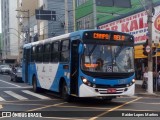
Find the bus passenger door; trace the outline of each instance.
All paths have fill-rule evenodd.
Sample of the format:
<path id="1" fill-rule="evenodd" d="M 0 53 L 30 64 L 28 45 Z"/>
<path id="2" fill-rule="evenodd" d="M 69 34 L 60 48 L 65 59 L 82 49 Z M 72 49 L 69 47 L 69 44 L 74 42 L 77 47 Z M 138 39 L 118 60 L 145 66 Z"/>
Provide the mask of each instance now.
<path id="1" fill-rule="evenodd" d="M 28 72 L 29 62 L 30 56 L 29 58 L 30 54 L 30 49 L 26 49 L 26 56 L 24 64 L 25 64 L 25 69 L 24 74 L 25 72 L 25 78 L 24 76 L 25 80 L 25 81 L 23 82 L 28 83 Z"/>
<path id="2" fill-rule="evenodd" d="M 78 95 L 78 76 L 79 70 L 78 72 L 79 64 L 79 58 L 78 49 L 79 41 L 77 40 L 73 41 L 72 40 L 71 47 L 71 72 L 70 76 L 71 74 L 70 79 L 71 77 L 70 86 L 71 86 L 70 89 L 70 94 L 76 96 Z"/>

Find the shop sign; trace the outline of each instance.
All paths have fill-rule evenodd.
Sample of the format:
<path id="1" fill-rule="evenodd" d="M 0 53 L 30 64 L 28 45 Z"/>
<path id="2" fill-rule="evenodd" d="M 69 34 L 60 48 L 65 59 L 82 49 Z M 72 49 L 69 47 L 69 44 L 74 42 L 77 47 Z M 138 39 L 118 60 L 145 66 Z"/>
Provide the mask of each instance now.
<path id="1" fill-rule="evenodd" d="M 149 34 L 148 33 L 147 15 L 146 11 L 142 11 L 142 12 L 137 13 L 127 17 L 114 21 L 99 26 L 98 28 L 104 30 L 110 30 L 123 32 L 128 33 L 134 35 L 135 40 L 135 44 L 140 44 L 146 42 L 146 38 L 147 39 Z M 156 7 L 155 8 L 155 15 L 153 16 L 152 33 L 153 31 L 152 36 L 152 40 L 159 39 L 160 37 L 160 6 Z"/>

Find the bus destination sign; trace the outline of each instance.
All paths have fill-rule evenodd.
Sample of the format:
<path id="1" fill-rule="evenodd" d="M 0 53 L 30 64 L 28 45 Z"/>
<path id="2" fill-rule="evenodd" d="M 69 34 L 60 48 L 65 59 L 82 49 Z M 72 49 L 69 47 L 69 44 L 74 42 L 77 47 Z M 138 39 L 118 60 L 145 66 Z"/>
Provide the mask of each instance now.
<path id="1" fill-rule="evenodd" d="M 95 39 L 106 40 L 110 40 L 108 39 L 118 41 L 124 41 L 125 40 L 125 36 L 123 35 L 114 34 L 113 37 L 109 37 L 112 35 L 105 33 L 93 33 L 93 36 L 91 36 Z"/>

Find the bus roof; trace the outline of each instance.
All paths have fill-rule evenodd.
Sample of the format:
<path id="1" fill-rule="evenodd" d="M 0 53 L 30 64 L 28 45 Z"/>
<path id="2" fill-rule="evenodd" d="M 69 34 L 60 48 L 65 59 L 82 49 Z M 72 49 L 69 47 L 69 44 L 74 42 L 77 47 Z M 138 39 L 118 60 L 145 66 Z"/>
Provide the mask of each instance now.
<path id="1" fill-rule="evenodd" d="M 29 45 L 30 47 L 35 45 L 42 44 L 45 42 L 45 43 L 49 43 L 53 41 L 61 40 L 65 38 L 69 37 L 70 33 L 66 33 L 68 34 L 65 34 L 58 36 L 46 39 L 37 41 L 36 42 L 32 42 L 24 45 L 23 48 L 29 48 Z"/>
<path id="2" fill-rule="evenodd" d="M 66 38 L 71 37 L 79 36 L 81 39 L 83 34 L 82 33 L 86 31 L 98 31 L 96 30 L 101 31 L 108 31 L 110 30 L 106 30 L 94 29 L 90 29 L 88 30 L 81 30 L 69 33 L 61 35 L 46 39 L 37 41 L 36 42 L 32 42 L 24 45 L 23 48 L 30 48 L 32 46 L 45 43 L 49 43 L 53 41 L 56 41 L 61 40 Z M 111 32 L 115 32 L 119 33 L 128 34 L 128 35 L 130 34 L 126 33 L 115 31 L 110 31 Z"/>

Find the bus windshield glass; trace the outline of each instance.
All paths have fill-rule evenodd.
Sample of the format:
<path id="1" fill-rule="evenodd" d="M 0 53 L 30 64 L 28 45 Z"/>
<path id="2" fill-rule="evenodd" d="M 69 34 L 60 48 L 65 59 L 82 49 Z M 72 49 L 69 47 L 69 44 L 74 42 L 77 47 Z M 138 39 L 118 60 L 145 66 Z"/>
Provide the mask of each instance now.
<path id="1" fill-rule="evenodd" d="M 82 70 L 90 72 L 94 72 L 109 73 L 125 73 L 134 72 L 134 58 L 133 47 L 129 46 L 108 45 L 96 44 L 84 44 L 85 48 L 84 52 L 81 59 L 81 66 Z"/>

